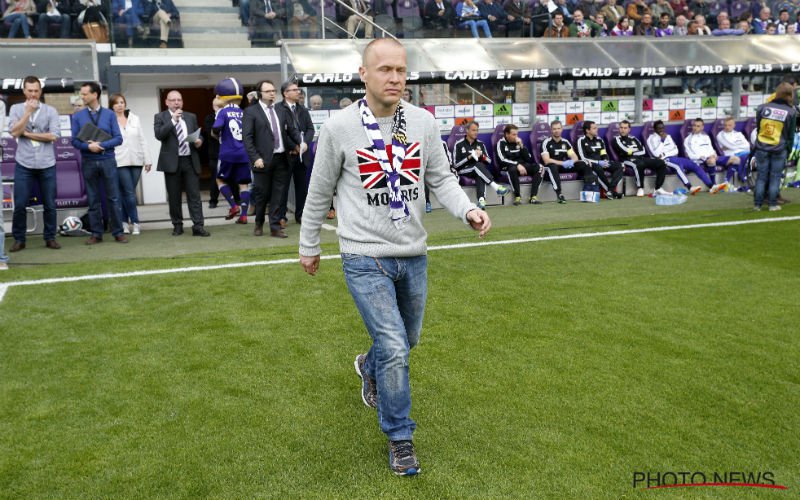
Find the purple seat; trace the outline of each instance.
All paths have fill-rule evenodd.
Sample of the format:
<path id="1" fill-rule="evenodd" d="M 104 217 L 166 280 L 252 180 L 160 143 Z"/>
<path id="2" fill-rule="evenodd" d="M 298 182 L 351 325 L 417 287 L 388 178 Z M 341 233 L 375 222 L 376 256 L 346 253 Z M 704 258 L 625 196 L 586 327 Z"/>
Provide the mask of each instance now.
<path id="1" fill-rule="evenodd" d="M 605 136 L 605 140 L 607 148 L 608 153 L 610 158 L 615 161 L 620 161 L 619 155 L 618 155 L 616 150 L 613 146 L 613 141 L 615 141 L 617 136 L 619 136 L 619 122 L 613 122 L 607 125 Z"/>
<path id="2" fill-rule="evenodd" d="M 734 0 L 730 5 L 730 16 L 732 20 L 739 19 L 741 18 L 741 16 L 749 12 L 751 8 L 751 3 L 746 0 Z"/>
<path id="3" fill-rule="evenodd" d="M 537 122 L 534 126 L 529 136 L 530 148 L 533 157 L 537 163 L 542 164 L 544 163 L 541 156 L 541 143 L 552 134 L 550 125 L 545 122 Z"/>
<path id="4" fill-rule="evenodd" d="M 745 124 L 743 132 L 748 141 L 750 141 L 752 146 L 751 136 L 754 129 L 756 129 L 756 117 L 750 117 Z"/>
<path id="5" fill-rule="evenodd" d="M 654 157 L 653 153 L 650 149 L 647 143 L 647 139 L 654 133 L 653 121 L 648 121 L 643 123 L 641 134 L 642 142 L 649 157 Z"/>
<path id="6" fill-rule="evenodd" d="M 709 17 L 713 17 L 716 20 L 717 15 L 721 12 L 728 12 L 728 0 L 716 0 L 709 3 Z"/>
<path id="7" fill-rule="evenodd" d="M 718 144 L 716 139 L 719 132 L 724 129 L 725 118 L 721 118 L 714 121 L 711 130 L 709 134 L 711 138 L 712 145 L 714 146 L 715 150 L 719 156 L 723 156 L 724 154 L 723 150 Z"/>
<path id="8" fill-rule="evenodd" d="M 88 198 L 79 161 L 75 160 L 65 160 L 56 162 L 56 183 L 57 187 L 56 200 L 56 204 L 57 208 L 66 208 L 83 207 L 88 206 Z"/>
<path id="9" fill-rule="evenodd" d="M 577 121 L 573 126 L 570 132 L 570 141 L 573 147 L 573 148 L 577 148 L 577 144 L 578 138 L 584 135 L 583 129 L 583 125 L 584 121 Z"/>
<path id="10" fill-rule="evenodd" d="M 691 131 L 692 127 L 693 118 L 689 118 L 691 119 L 686 119 L 679 129 L 679 141 L 676 141 L 681 152 L 681 154 L 685 156 L 685 151 L 683 145 L 686 138 Z"/>

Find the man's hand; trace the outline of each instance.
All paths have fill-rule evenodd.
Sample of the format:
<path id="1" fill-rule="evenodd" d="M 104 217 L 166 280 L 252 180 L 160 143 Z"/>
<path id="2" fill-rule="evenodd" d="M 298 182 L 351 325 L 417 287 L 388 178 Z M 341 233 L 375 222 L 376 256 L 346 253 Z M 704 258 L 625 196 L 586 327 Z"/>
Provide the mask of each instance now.
<path id="1" fill-rule="evenodd" d="M 274 19 L 277 15 L 273 10 L 272 12 L 266 13 L 265 16 L 266 19 Z"/>
<path id="2" fill-rule="evenodd" d="M 145 164 L 144 167 L 145 172 L 147 172 L 149 173 L 152 167 L 152 164 Z"/>
<path id="3" fill-rule="evenodd" d="M 104 148 L 98 142 L 94 141 L 89 141 L 88 146 L 89 150 L 93 153 L 100 153 L 104 151 Z"/>
<path id="4" fill-rule="evenodd" d="M 25 106 L 24 111 L 29 114 L 34 112 L 39 108 L 40 104 L 39 100 L 33 99 L 27 99 L 25 103 Z"/>
<path id="5" fill-rule="evenodd" d="M 527 171 L 523 165 L 522 164 L 518 164 L 517 167 L 518 172 L 520 176 L 525 176 L 527 175 Z"/>
<path id="6" fill-rule="evenodd" d="M 303 268 L 305 272 L 312 276 L 315 275 L 319 267 L 320 259 L 319 255 L 309 257 L 300 255 L 300 263 Z"/>
<path id="7" fill-rule="evenodd" d="M 264 167 L 264 162 L 262 158 L 259 158 L 254 162 L 254 166 L 252 166 L 256 169 L 263 169 Z"/>
<path id="8" fill-rule="evenodd" d="M 194 141 L 194 146 L 199 149 L 202 145 L 202 138 L 198 137 L 199 138 Z"/>
<path id="9" fill-rule="evenodd" d="M 481 154 L 477 149 L 473 149 L 470 154 L 470 155 L 475 161 L 479 161 L 480 159 L 480 154 Z"/>
<path id="10" fill-rule="evenodd" d="M 468 212 L 466 217 L 471 227 L 475 230 L 479 231 L 479 238 L 483 238 L 487 234 L 491 227 L 491 222 L 488 213 L 480 209 L 473 209 Z"/>

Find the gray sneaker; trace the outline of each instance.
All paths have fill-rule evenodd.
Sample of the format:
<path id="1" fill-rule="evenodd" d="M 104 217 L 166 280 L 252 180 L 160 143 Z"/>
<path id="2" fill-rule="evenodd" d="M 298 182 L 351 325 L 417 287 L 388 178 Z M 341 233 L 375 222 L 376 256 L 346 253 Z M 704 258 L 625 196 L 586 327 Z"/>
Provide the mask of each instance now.
<path id="1" fill-rule="evenodd" d="M 389 462 L 391 470 L 397 475 L 404 476 L 415 475 L 422 472 L 414 448 L 413 442 L 409 440 L 401 441 L 389 441 Z"/>
<path id="2" fill-rule="evenodd" d="M 375 381 L 369 377 L 363 369 L 366 359 L 366 354 L 360 354 L 356 356 L 354 363 L 355 371 L 362 380 L 361 397 L 365 405 L 371 408 L 377 408 L 377 391 Z"/>

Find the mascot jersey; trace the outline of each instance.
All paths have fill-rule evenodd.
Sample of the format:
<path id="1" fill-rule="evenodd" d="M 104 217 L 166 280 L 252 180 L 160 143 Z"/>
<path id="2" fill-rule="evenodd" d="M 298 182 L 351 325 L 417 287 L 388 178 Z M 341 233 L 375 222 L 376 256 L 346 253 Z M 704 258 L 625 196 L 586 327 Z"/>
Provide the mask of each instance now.
<path id="1" fill-rule="evenodd" d="M 219 160 L 232 163 L 249 163 L 249 159 L 244 148 L 242 140 L 242 121 L 243 111 L 238 105 L 231 103 L 218 111 L 212 129 L 220 131 L 220 143 Z"/>

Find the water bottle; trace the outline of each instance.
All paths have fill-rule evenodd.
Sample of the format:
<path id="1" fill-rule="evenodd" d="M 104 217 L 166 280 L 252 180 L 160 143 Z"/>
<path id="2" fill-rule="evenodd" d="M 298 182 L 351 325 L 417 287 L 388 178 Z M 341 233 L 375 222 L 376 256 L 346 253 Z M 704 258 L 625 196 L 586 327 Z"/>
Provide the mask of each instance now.
<path id="1" fill-rule="evenodd" d="M 685 203 L 688 199 L 686 195 L 678 194 L 656 195 L 656 205 L 667 206 L 673 205 L 677 205 Z"/>
<path id="2" fill-rule="evenodd" d="M 675 195 L 687 195 L 688 193 L 687 189 L 683 188 L 678 188 L 673 191 L 674 196 Z"/>

